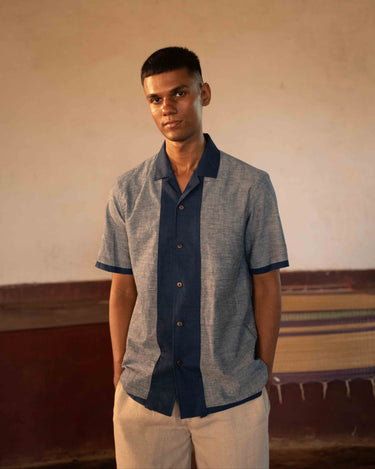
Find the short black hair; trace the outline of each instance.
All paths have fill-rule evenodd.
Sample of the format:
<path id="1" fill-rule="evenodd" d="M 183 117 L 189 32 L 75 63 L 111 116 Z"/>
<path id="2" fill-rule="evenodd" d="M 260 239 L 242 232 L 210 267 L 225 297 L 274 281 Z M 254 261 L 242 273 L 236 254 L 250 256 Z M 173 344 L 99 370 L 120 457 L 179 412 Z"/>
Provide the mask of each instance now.
<path id="1" fill-rule="evenodd" d="M 203 83 L 201 68 L 199 58 L 195 53 L 184 47 L 167 47 L 158 50 L 151 54 L 144 63 L 141 70 L 141 81 L 143 86 L 145 78 L 153 75 L 184 68 L 188 70 L 190 74 L 195 75 Z"/>

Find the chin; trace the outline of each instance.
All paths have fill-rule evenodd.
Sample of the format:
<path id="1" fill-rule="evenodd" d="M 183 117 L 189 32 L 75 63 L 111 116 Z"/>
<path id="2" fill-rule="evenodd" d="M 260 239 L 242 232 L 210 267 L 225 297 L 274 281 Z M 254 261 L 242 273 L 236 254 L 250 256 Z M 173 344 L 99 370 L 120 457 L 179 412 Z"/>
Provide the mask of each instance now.
<path id="1" fill-rule="evenodd" d="M 188 136 L 182 133 L 176 132 L 165 132 L 163 134 L 165 138 L 171 141 L 175 141 L 175 142 L 187 140 Z"/>
<path id="2" fill-rule="evenodd" d="M 192 138 L 196 133 L 194 132 L 185 132 L 181 130 L 183 129 L 179 129 L 179 131 L 175 130 L 177 131 L 162 132 L 165 138 L 173 142 L 183 142 L 188 140 Z"/>

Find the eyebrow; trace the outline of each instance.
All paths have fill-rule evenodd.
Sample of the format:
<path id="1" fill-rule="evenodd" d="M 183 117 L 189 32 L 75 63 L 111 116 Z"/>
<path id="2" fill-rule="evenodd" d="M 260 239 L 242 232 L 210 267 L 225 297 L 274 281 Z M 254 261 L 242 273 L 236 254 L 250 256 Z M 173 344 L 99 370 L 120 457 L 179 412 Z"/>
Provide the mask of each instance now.
<path id="1" fill-rule="evenodd" d="M 167 93 L 170 94 L 174 94 L 179 91 L 185 88 L 188 88 L 188 85 L 182 84 L 172 89 Z M 158 94 L 154 93 L 150 94 L 149 94 L 145 97 L 148 99 L 156 97 L 158 97 Z"/>

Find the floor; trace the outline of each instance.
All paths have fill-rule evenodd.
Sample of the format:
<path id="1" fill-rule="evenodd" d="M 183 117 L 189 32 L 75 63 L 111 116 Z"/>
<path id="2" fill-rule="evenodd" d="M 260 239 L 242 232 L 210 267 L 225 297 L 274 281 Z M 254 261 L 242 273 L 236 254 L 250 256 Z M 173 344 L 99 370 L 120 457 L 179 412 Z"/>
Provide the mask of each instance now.
<path id="1" fill-rule="evenodd" d="M 270 456 L 270 469 L 371 469 L 375 469 L 375 447 L 361 446 L 355 446 L 351 447 L 333 447 L 313 449 L 309 448 L 301 448 L 271 449 Z M 112 459 L 102 459 L 104 460 L 80 461 L 75 460 L 63 463 L 40 466 L 28 466 L 28 468 L 55 469 L 116 469 L 115 461 Z"/>

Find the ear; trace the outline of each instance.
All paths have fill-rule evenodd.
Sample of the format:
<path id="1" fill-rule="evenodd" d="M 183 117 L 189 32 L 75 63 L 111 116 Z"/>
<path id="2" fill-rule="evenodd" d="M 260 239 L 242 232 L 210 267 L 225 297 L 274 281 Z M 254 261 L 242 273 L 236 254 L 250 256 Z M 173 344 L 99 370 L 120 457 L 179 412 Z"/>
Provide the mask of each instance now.
<path id="1" fill-rule="evenodd" d="M 208 83 L 204 83 L 201 87 L 201 98 L 202 106 L 208 106 L 211 100 L 211 91 L 210 87 Z"/>

